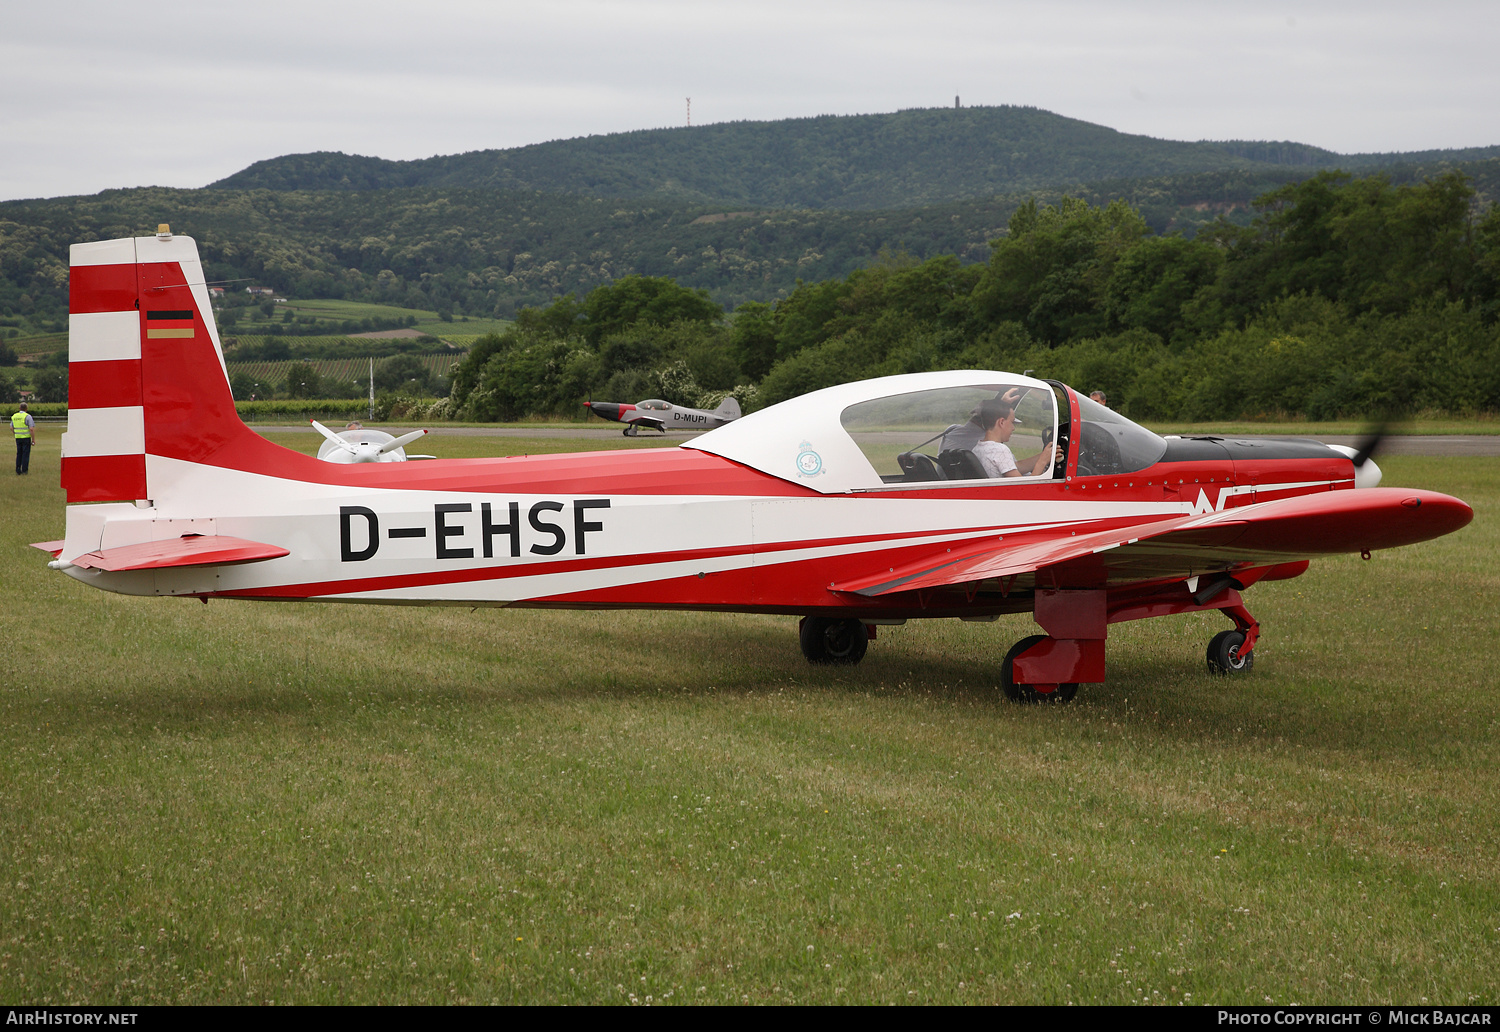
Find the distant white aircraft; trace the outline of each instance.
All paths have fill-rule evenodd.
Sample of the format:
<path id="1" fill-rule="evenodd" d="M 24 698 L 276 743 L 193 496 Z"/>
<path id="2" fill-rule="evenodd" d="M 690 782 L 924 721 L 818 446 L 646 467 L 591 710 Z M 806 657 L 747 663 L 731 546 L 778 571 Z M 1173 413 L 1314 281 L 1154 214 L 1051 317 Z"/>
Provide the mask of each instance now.
<path id="1" fill-rule="evenodd" d="M 326 438 L 317 454 L 318 459 L 335 463 L 400 462 L 409 459 L 430 459 L 435 457 L 424 455 L 407 455 L 403 447 L 430 432 L 425 429 L 414 431 L 398 438 L 383 431 L 354 426 L 341 432 L 336 433 L 314 419 L 310 424 Z"/>

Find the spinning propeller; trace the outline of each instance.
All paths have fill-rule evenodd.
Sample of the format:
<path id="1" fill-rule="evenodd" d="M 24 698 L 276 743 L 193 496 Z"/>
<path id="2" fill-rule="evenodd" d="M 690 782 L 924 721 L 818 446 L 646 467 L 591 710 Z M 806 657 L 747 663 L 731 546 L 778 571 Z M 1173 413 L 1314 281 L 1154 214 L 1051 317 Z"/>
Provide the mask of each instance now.
<path id="1" fill-rule="evenodd" d="M 403 446 L 416 440 L 429 432 L 425 428 L 397 437 L 378 430 L 359 428 L 336 433 L 314 419 L 310 424 L 327 439 L 320 447 L 316 457 L 322 460 L 335 463 L 398 462 L 409 459 L 431 459 L 435 456 L 405 454 Z"/>
<path id="2" fill-rule="evenodd" d="M 1381 469 L 1371 460 L 1387 436 L 1388 424 L 1382 421 L 1362 435 L 1353 448 L 1346 446 L 1331 446 L 1336 450 L 1349 456 L 1355 468 L 1355 487 L 1360 488 L 1377 487 L 1383 476 Z"/>

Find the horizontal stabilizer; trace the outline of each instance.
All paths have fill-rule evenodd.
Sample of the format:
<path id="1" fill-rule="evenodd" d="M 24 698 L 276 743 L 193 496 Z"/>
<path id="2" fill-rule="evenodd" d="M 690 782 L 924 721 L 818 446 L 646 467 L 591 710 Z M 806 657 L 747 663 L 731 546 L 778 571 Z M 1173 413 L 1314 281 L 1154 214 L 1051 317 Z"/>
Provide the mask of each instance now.
<path id="1" fill-rule="evenodd" d="M 227 536 L 187 535 L 179 538 L 111 548 L 85 554 L 73 560 L 72 565 L 83 568 L 115 572 L 201 566 L 233 565 L 262 561 L 289 555 L 289 549 Z"/>
<path id="2" fill-rule="evenodd" d="M 1247 505 L 1214 513 L 1170 518 L 1153 524 L 1022 543 L 940 552 L 900 567 L 834 584 L 833 590 L 871 596 L 963 584 L 1084 565 L 1115 584 L 1182 576 L 1238 564 L 1273 565 L 1330 555 L 1395 547 L 1435 538 L 1462 528 L 1472 520 L 1472 508 L 1458 499 L 1431 491 L 1375 488 L 1322 493 Z"/>
<path id="3" fill-rule="evenodd" d="M 66 543 L 61 540 L 54 541 L 31 543 L 30 547 L 36 548 L 50 553 L 55 558 L 59 555 Z"/>

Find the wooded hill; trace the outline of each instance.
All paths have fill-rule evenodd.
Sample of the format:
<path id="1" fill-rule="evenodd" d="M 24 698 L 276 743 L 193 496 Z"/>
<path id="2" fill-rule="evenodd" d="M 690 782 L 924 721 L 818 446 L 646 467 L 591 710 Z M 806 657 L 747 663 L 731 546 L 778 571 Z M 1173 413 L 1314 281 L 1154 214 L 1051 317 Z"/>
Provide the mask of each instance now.
<path id="1" fill-rule="evenodd" d="M 731 310 L 746 301 L 775 301 L 804 283 L 844 277 L 887 254 L 922 259 L 951 253 L 962 263 L 985 263 L 1013 213 L 1030 198 L 1053 204 L 1066 194 L 1100 205 L 1118 197 L 1138 210 L 1152 232 L 1193 231 L 1221 217 L 1247 226 L 1254 197 L 1314 174 L 1326 163 L 1381 170 L 1394 184 L 1417 183 L 1457 168 L 1469 176 L 1480 204 L 1500 193 L 1500 148 L 1412 155 L 1341 155 L 1297 143 L 1183 143 L 1130 135 L 1030 107 L 909 110 L 895 114 L 753 122 L 617 134 L 404 163 L 331 154 L 295 155 L 260 163 L 207 189 L 113 189 L 91 196 L 0 203 L 0 334 L 62 332 L 66 327 L 67 248 L 73 242 L 150 233 L 160 221 L 198 239 L 210 279 L 266 286 L 287 297 L 347 299 L 431 311 L 445 317 L 499 318 L 632 275 L 669 276 Z"/>
<path id="2" fill-rule="evenodd" d="M 457 188 L 366 191 L 179 190 L 144 188 L 81 197 L 0 204 L 0 324 L 37 332 L 65 330 L 68 245 L 74 242 L 150 233 L 162 220 L 199 241 L 209 279 L 266 286 L 292 298 L 340 298 L 471 317 L 511 318 L 524 305 L 544 305 L 560 294 L 580 293 L 629 275 L 670 276 L 685 286 L 703 289 L 730 311 L 742 303 L 786 297 L 799 283 L 843 277 L 887 254 L 923 259 L 950 253 L 966 263 L 982 263 L 1027 195 L 1015 194 L 891 211 L 729 209 L 661 197 L 623 200 Z M 1307 176 L 1306 168 L 1269 172 L 1233 171 L 1080 184 L 1034 196 L 1053 204 L 1065 193 L 1099 204 L 1121 198 L 1139 210 L 1153 232 L 1194 230 L 1221 217 L 1248 225 L 1254 197 Z M 1500 194 L 1500 158 L 1458 166 L 1469 176 L 1481 201 Z M 1394 183 L 1415 183 L 1441 172 L 1443 166 L 1405 165 L 1391 169 Z"/>
<path id="3" fill-rule="evenodd" d="M 945 109 L 916 109 L 883 114 L 733 122 L 592 136 L 502 150 L 487 150 L 401 162 L 325 151 L 264 160 L 211 185 L 219 189 L 340 190 L 459 188 L 553 193 L 606 198 L 659 195 L 698 205 L 740 204 L 773 209 L 902 209 L 997 195 L 1049 191 L 1097 180 L 1171 176 L 1203 172 L 1274 173 L 1282 168 L 1363 170 L 1400 163 L 1432 164 L 1500 157 L 1500 147 L 1403 155 L 1345 155 L 1293 142 L 1179 142 L 1129 134 L 1031 107 L 1001 106 Z"/>

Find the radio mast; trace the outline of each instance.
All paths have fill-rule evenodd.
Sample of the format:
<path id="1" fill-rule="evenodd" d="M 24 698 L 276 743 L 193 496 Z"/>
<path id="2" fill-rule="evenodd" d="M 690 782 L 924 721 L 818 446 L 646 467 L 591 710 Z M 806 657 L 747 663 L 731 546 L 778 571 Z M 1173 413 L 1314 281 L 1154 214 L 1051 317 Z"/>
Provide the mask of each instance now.
<path id="1" fill-rule="evenodd" d="M 691 127 L 691 97 L 687 97 L 686 100 L 687 126 Z"/>

